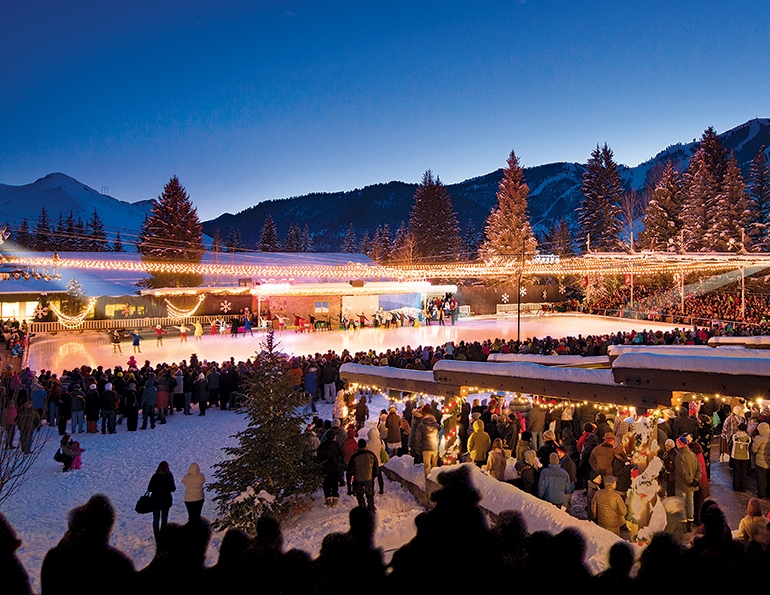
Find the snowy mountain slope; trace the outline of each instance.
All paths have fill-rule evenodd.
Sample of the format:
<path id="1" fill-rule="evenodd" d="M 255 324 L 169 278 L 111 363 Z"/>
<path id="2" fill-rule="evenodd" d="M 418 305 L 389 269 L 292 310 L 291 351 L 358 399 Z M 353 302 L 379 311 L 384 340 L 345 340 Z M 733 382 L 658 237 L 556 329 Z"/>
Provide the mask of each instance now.
<path id="1" fill-rule="evenodd" d="M 103 194 L 62 173 L 52 173 L 29 184 L 18 186 L 0 184 L 0 224 L 10 223 L 17 227 L 25 217 L 32 229 L 38 219 L 41 208 L 45 207 L 52 224 L 56 225 L 60 212 L 65 219 L 71 211 L 76 220 L 79 216 L 86 224 L 96 209 L 104 224 L 110 242 L 119 230 L 126 250 L 134 250 L 131 241 L 135 239 L 146 214 L 151 211 L 154 201 L 146 200 L 135 203 L 128 203 Z"/>

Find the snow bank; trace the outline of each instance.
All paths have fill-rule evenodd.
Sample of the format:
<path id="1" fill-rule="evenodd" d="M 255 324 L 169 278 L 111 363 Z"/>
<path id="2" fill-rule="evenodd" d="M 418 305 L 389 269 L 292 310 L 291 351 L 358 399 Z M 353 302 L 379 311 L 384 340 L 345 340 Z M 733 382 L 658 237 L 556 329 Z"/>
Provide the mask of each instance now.
<path id="1" fill-rule="evenodd" d="M 682 355 L 704 357 L 743 357 L 747 358 L 754 357 L 760 358 L 765 357 L 769 357 L 767 353 L 753 349 L 747 349 L 741 345 L 732 344 L 731 346 L 725 346 L 718 349 L 708 346 L 670 346 L 666 345 L 660 346 L 632 346 L 628 345 L 616 346 L 609 346 L 609 352 L 611 357 L 618 357 L 621 355 L 641 353 L 652 353 L 662 355 L 671 356 Z M 770 344 L 770 337 L 752 337 L 748 339 L 769 339 L 768 344 Z"/>
<path id="2" fill-rule="evenodd" d="M 349 363 L 341 365 L 340 374 L 344 377 L 345 374 L 358 374 L 375 376 L 390 379 L 402 379 L 416 381 L 434 382 L 434 377 L 432 371 L 411 370 L 381 366 L 374 366 Z"/>
<path id="3" fill-rule="evenodd" d="M 517 510 L 525 516 L 528 532 L 543 530 L 556 533 L 569 527 L 577 528 L 586 540 L 586 563 L 592 574 L 606 570 L 609 551 L 612 546 L 619 541 L 624 541 L 620 537 L 602 528 L 590 521 L 577 519 L 566 512 L 507 483 L 501 482 L 484 473 L 472 463 L 465 463 L 471 472 L 472 484 L 482 495 L 481 506 L 488 511 L 497 515 L 506 510 Z M 437 468 L 431 472 L 431 479 L 436 482 L 439 474 L 457 468 L 452 466 Z"/>
<path id="4" fill-rule="evenodd" d="M 520 378 L 526 378 L 567 382 L 613 386 L 617 385 L 612 376 L 611 369 L 558 368 L 525 362 L 507 363 L 469 362 L 450 360 L 441 360 L 435 364 L 434 371 L 438 376 L 441 372 L 479 374 Z"/>
<path id="5" fill-rule="evenodd" d="M 730 355 L 720 357 L 718 353 L 710 357 L 705 357 L 701 354 L 692 356 L 682 355 L 670 355 L 650 353 L 627 353 L 618 357 L 613 364 L 613 368 L 644 369 L 737 375 L 770 376 L 770 354 L 759 356 L 734 356 Z"/>
<path id="6" fill-rule="evenodd" d="M 743 337 L 739 336 L 720 336 L 712 337 L 708 342 L 709 346 L 749 345 L 765 347 L 765 348 L 770 347 L 770 336 L 766 335 L 762 336 Z M 724 348 L 723 346 L 720 351 Z"/>
<path id="7" fill-rule="evenodd" d="M 531 354 L 489 354 L 488 361 L 494 362 L 527 362 L 550 366 L 574 366 L 604 364 L 609 364 L 609 357 L 605 356 L 597 356 L 585 357 L 577 355 L 553 355 Z"/>

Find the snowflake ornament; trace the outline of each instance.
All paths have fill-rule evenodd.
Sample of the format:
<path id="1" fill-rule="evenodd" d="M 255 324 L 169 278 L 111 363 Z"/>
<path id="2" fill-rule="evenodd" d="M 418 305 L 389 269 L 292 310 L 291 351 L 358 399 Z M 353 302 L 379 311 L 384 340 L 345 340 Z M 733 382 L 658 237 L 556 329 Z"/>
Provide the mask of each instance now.
<path id="1" fill-rule="evenodd" d="M 48 307 L 46 306 L 38 305 L 35 310 L 35 316 L 37 319 L 41 319 L 48 315 Z"/>
<path id="2" fill-rule="evenodd" d="M 10 233 L 7 226 L 5 226 L 0 229 L 0 245 L 2 245 L 5 241 L 9 239 L 11 234 Z"/>
<path id="3" fill-rule="evenodd" d="M 132 312 L 132 309 L 129 303 L 126 303 L 122 311 L 122 316 L 126 317 L 130 316 Z"/>
<path id="4" fill-rule="evenodd" d="M 559 286 L 558 290 L 561 295 L 565 295 L 566 293 L 566 287 L 563 285 L 559 285 Z"/>
<path id="5" fill-rule="evenodd" d="M 224 301 L 220 303 L 220 310 L 224 313 L 228 313 L 232 308 L 232 303 L 226 300 L 224 300 Z"/>
<path id="6" fill-rule="evenodd" d="M 505 294 L 502 294 L 501 299 L 502 303 L 508 303 L 509 299 L 509 295 L 507 293 L 503 293 Z"/>
<path id="7" fill-rule="evenodd" d="M 525 296 L 527 293 L 527 288 L 525 287 L 521 287 L 519 291 L 519 292 L 521 296 Z"/>
<path id="8" fill-rule="evenodd" d="M 547 290 L 543 290 L 542 293 L 542 297 L 544 301 L 547 300 Z"/>

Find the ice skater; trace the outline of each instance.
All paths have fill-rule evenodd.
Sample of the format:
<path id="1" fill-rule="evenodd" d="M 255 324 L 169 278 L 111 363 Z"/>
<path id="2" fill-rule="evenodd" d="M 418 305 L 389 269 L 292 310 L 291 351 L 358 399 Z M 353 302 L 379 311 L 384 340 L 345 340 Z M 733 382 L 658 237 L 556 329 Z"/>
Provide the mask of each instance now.
<path id="1" fill-rule="evenodd" d="M 186 344 L 187 342 L 187 335 L 188 327 L 183 323 L 179 326 L 175 326 L 175 328 L 179 329 L 180 333 L 180 344 Z"/>
<path id="2" fill-rule="evenodd" d="M 202 324 L 198 321 L 193 322 L 194 328 L 194 333 L 195 341 L 198 342 L 202 340 L 203 330 Z"/>
<path id="3" fill-rule="evenodd" d="M 161 327 L 160 323 L 153 328 L 156 334 L 156 347 L 163 347 L 163 334 L 168 334 L 168 332 Z"/>
<path id="4" fill-rule="evenodd" d="M 133 353 L 140 353 L 141 355 L 140 341 L 143 339 L 139 333 L 139 329 L 136 329 L 135 331 L 129 334 L 132 338 Z"/>
<path id="5" fill-rule="evenodd" d="M 111 340 L 113 347 L 113 355 L 116 356 L 119 354 L 123 355 L 121 344 L 121 338 L 120 334 L 118 330 L 112 330 L 111 333 Z"/>

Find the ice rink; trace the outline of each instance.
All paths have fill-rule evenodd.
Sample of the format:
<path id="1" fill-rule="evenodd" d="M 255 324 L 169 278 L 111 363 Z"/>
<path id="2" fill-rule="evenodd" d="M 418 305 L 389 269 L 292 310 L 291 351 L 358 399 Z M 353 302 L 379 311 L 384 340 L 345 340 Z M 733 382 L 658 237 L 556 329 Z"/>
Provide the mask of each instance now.
<path id="1" fill-rule="evenodd" d="M 300 333 L 289 330 L 275 332 L 281 350 L 292 355 L 304 355 L 333 350 L 339 353 L 346 348 L 351 352 L 370 349 L 383 350 L 409 345 L 440 345 L 448 341 L 472 341 L 498 338 L 517 339 L 517 320 L 515 316 L 500 317 L 481 317 L 462 319 L 455 325 L 440 326 L 436 323 L 418 328 L 406 327 L 386 330 L 369 328 L 357 331 L 343 331 Z M 37 335 L 33 340 L 30 352 L 29 365 L 32 370 L 50 369 L 57 373 L 81 365 L 110 367 L 114 365 L 124 365 L 133 351 L 130 338 L 125 338 L 122 344 L 123 355 L 114 356 L 109 333 L 92 331 L 81 332 L 71 331 L 55 334 Z M 147 360 L 154 364 L 164 361 L 170 363 L 188 359 L 193 352 L 201 359 L 220 361 L 234 357 L 236 361 L 247 359 L 260 349 L 260 344 L 264 339 L 264 333 L 254 331 L 254 336 L 204 335 L 198 343 L 190 334 L 186 344 L 180 342 L 177 329 L 170 327 L 170 334 L 164 336 L 162 347 L 156 346 L 155 332 L 148 328 L 142 330 L 141 354 L 135 355 L 140 364 Z M 541 317 L 521 316 L 521 337 L 561 337 L 580 334 L 585 335 L 647 329 L 672 329 L 674 325 L 622 319 L 617 319 L 577 314 L 557 314 Z"/>

